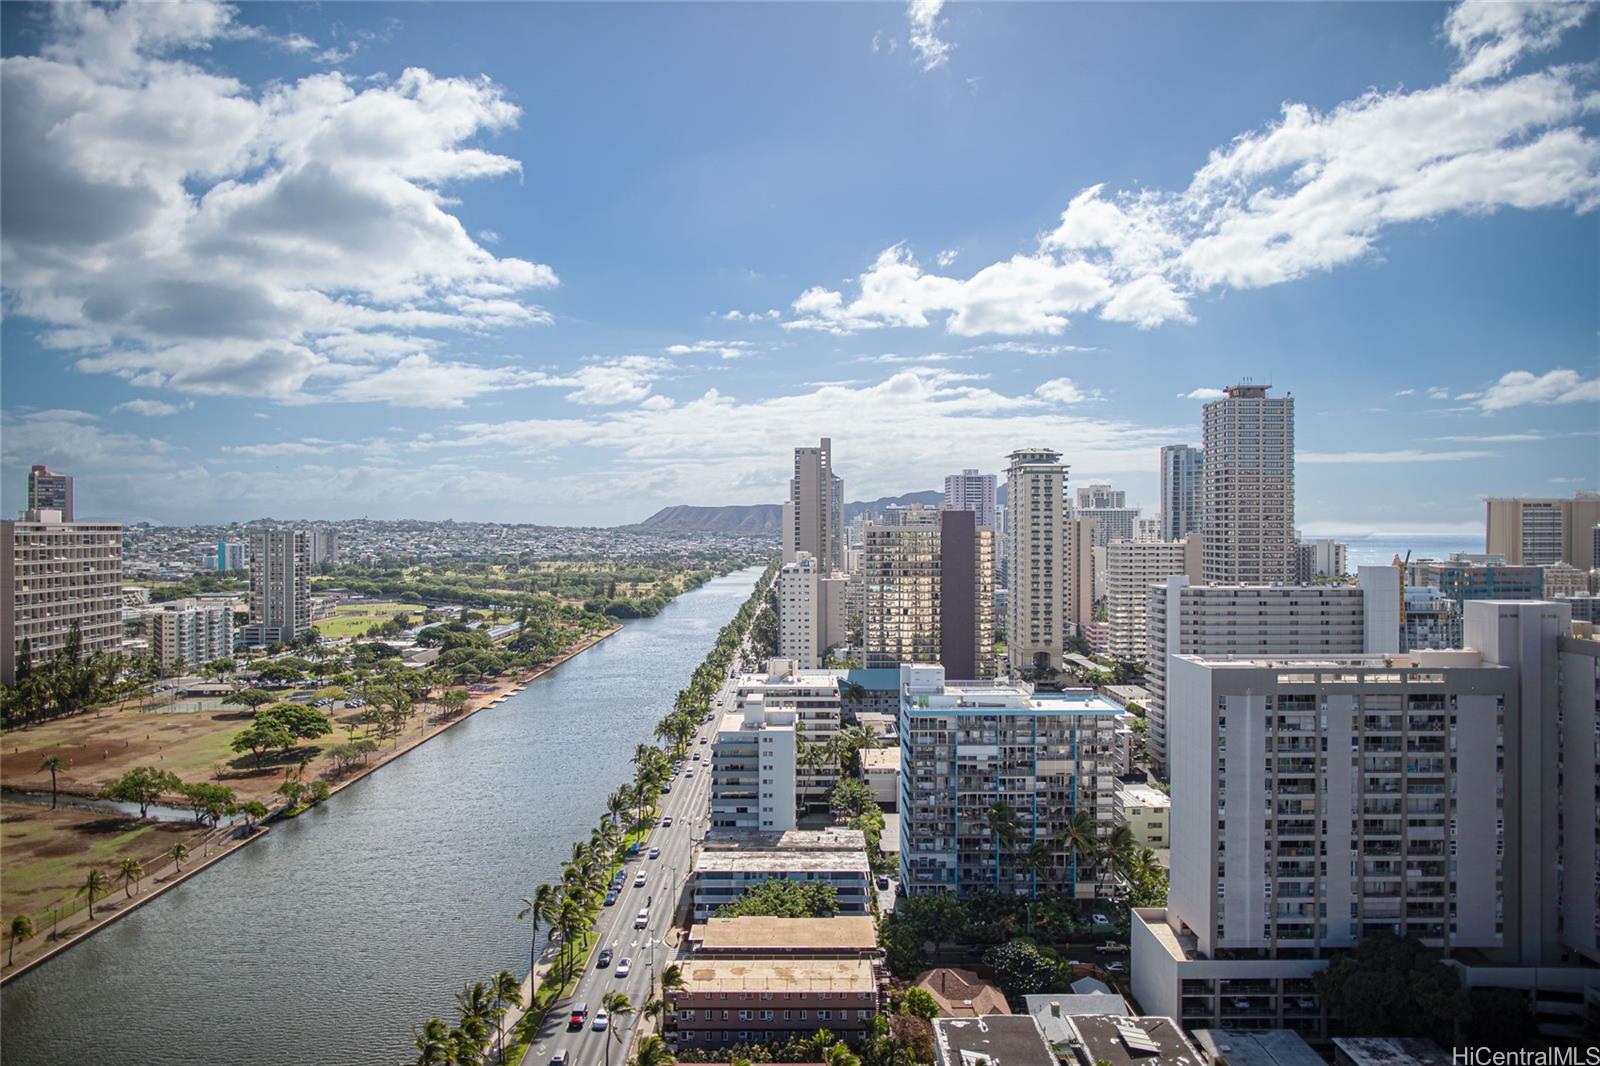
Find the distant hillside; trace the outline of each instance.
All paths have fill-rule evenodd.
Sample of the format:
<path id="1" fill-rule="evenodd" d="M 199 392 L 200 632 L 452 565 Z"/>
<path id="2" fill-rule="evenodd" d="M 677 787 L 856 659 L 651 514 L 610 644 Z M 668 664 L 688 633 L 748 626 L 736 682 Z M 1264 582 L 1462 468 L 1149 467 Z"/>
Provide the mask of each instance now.
<path id="1" fill-rule="evenodd" d="M 781 504 L 713 506 L 680 505 L 663 508 L 636 525 L 627 528 L 650 532 L 719 533 L 779 537 L 782 511 Z M 850 502 L 846 504 L 845 517 L 847 523 L 863 513 L 880 513 L 891 505 L 908 506 L 914 503 L 936 508 L 943 497 L 940 491 L 929 490 L 869 501 Z"/>

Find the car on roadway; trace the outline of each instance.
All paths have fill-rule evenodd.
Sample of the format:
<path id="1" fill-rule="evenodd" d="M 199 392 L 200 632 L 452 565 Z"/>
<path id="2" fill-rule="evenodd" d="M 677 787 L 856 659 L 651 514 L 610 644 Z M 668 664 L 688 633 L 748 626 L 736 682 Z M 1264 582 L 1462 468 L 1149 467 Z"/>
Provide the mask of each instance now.
<path id="1" fill-rule="evenodd" d="M 565 1049 L 559 1049 L 553 1053 L 548 1066 L 567 1066 L 569 1060 L 568 1051 Z"/>
<path id="2" fill-rule="evenodd" d="M 611 948 L 602 948 L 598 954 L 597 960 L 596 964 L 598 968 L 604 968 L 609 966 L 612 960 L 614 952 Z"/>
<path id="3" fill-rule="evenodd" d="M 882 890 L 886 890 L 890 888 L 890 879 L 888 875 L 882 874 L 877 877 L 877 887 Z"/>
<path id="4" fill-rule="evenodd" d="M 659 859 L 660 855 L 660 847 L 652 847 L 648 854 L 649 859 L 654 860 Z"/>
<path id="5" fill-rule="evenodd" d="M 641 869 L 635 876 L 633 882 L 633 887 L 638 888 L 644 887 L 646 883 L 646 873 Z"/>
<path id="6" fill-rule="evenodd" d="M 703 736 L 698 741 L 699 744 L 703 745 L 707 743 L 707 738 Z"/>
<path id="7" fill-rule="evenodd" d="M 661 788 L 661 792 L 664 794 L 671 792 L 671 787 L 670 783 L 664 783 Z"/>
<path id="8" fill-rule="evenodd" d="M 615 904 L 618 898 L 619 892 L 615 889 L 610 890 L 604 898 L 604 906 L 610 906 Z"/>
<path id="9" fill-rule="evenodd" d="M 588 1015 L 588 1008 L 586 1002 L 579 1001 L 572 1006 L 568 1023 L 570 1029 L 581 1029 L 585 1023 Z"/>
<path id="10" fill-rule="evenodd" d="M 691 779 L 695 777 L 695 771 L 693 766 L 686 771 L 686 777 Z"/>
<path id="11" fill-rule="evenodd" d="M 670 828 L 673 823 L 673 817 L 670 815 L 665 815 L 660 822 L 662 828 Z"/>
<path id="12" fill-rule="evenodd" d="M 607 1030 L 609 1022 L 609 1013 L 605 1010 L 601 1008 L 595 1015 L 591 1024 L 592 1031 L 603 1032 Z"/>
<path id="13" fill-rule="evenodd" d="M 631 970 L 631 959 L 626 957 L 617 962 L 614 973 L 617 978 L 626 978 Z"/>
<path id="14" fill-rule="evenodd" d="M 641 909 L 636 916 L 634 927 L 641 929 L 647 927 L 649 919 L 649 914 L 648 909 Z"/>

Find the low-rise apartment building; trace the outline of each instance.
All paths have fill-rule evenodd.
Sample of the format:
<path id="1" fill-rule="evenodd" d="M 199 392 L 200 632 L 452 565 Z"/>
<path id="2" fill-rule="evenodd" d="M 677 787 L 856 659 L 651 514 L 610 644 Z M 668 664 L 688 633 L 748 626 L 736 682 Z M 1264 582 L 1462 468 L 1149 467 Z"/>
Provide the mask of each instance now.
<path id="1" fill-rule="evenodd" d="M 1065 891 L 1092 898 L 1096 885 L 1091 869 L 1081 870 L 1061 838 L 1077 811 L 1089 811 L 1103 831 L 1111 829 L 1115 733 L 1122 707 L 1091 691 L 1039 692 L 1020 682 L 948 683 L 938 664 L 908 664 L 901 667 L 901 882 L 907 894 L 986 891 L 1031 895 L 1044 891 Z M 1003 846 L 993 830 L 993 809 L 1002 802 L 1010 810 L 1016 846 Z M 1053 847 L 1052 865 L 1038 872 L 1023 860 L 1030 844 L 1048 841 Z"/>
<path id="2" fill-rule="evenodd" d="M 875 922 L 870 916 L 841 916 L 827 918 L 786 918 L 759 916 L 709 919 L 692 927 L 688 939 L 691 952 L 697 957 L 717 956 L 818 958 L 831 957 L 876 960 L 884 954 L 877 944 Z"/>
<path id="3" fill-rule="evenodd" d="M 696 955 L 679 964 L 683 987 L 672 995 L 672 1023 L 679 1048 L 710 1048 L 742 1043 L 781 1043 L 810 1036 L 822 1028 L 850 1042 L 866 1034 L 879 1010 L 879 980 L 872 961 L 847 958 L 722 958 Z"/>
<path id="4" fill-rule="evenodd" d="M 891 747 L 860 750 L 859 756 L 863 781 L 872 792 L 874 799 L 883 810 L 892 811 L 897 809 L 900 795 L 901 753 L 897 744 Z"/>
<path id="5" fill-rule="evenodd" d="M 1140 846 L 1150 848 L 1163 855 L 1171 845 L 1170 817 L 1171 797 L 1151 785 L 1121 783 L 1115 789 L 1113 811 L 1115 824 L 1127 827 Z"/>
<path id="6" fill-rule="evenodd" d="M 870 914 L 870 869 L 863 831 L 831 826 L 823 830 L 792 830 L 782 833 L 710 833 L 695 855 L 690 880 L 695 920 L 702 921 L 713 916 L 719 908 L 740 898 L 751 887 L 772 879 L 827 883 L 835 889 L 838 915 Z"/>

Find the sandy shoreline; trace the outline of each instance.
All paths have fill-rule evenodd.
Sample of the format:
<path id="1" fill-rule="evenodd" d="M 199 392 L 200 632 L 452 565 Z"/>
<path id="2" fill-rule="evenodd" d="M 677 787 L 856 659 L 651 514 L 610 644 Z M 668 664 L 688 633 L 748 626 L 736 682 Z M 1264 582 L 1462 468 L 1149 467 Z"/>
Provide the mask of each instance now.
<path id="1" fill-rule="evenodd" d="M 63 936 L 47 950 L 0 973 L 0 986 L 54 957 L 191 877 L 211 867 L 214 863 L 262 837 L 270 830 L 269 823 L 287 815 L 288 807 L 279 807 L 266 817 L 255 832 L 237 839 L 224 839 L 219 850 L 200 859 L 190 858 L 183 871 L 152 879 L 156 887 L 118 905 L 110 897 L 96 904 L 105 909 L 93 922 Z M 421 732 L 390 750 L 375 754 L 368 764 L 357 769 L 331 787 L 330 797 L 484 709 L 502 702 L 542 676 L 621 630 L 621 623 L 608 630 L 574 645 L 546 664 L 522 676 L 497 682 L 490 691 L 474 694 L 461 714 L 425 725 Z M 22 948 L 49 936 L 42 930 L 32 941 L 22 941 Z M 61 788 L 62 795 L 74 794 L 69 788 Z"/>

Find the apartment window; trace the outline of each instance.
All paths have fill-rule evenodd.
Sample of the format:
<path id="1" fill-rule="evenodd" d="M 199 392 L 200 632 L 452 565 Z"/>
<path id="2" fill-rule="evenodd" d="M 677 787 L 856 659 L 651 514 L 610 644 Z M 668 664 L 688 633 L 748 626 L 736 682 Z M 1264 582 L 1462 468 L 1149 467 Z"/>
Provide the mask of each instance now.
<path id="1" fill-rule="evenodd" d="M 692 1008 L 687 1010 L 680 1010 L 676 1012 L 679 1020 L 686 1021 L 692 1021 L 695 1017 L 695 1012 Z"/>
<path id="2" fill-rule="evenodd" d="M 739 1020 L 749 1022 L 753 1017 L 753 1012 L 749 1010 L 739 1010 Z"/>
<path id="3" fill-rule="evenodd" d="M 831 1020 L 832 1016 L 832 1011 L 828 1009 L 818 1009 L 817 1014 L 818 1020 L 824 1021 Z"/>
<path id="4" fill-rule="evenodd" d="M 788 1009 L 783 1010 L 783 1020 L 788 1021 L 792 1020 L 792 1011 Z"/>

